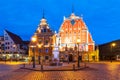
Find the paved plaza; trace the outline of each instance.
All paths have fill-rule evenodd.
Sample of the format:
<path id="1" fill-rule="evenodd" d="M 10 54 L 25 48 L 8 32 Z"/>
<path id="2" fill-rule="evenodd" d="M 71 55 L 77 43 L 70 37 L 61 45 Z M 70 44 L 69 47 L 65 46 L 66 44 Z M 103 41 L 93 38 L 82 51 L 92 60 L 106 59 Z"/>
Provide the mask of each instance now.
<path id="1" fill-rule="evenodd" d="M 7 70 L 8 68 L 8 73 L 6 70 L 5 74 L 1 75 L 4 70 L 1 72 L 2 69 L 0 69 L 1 74 L 0 72 L 1 77 L 0 75 L 0 80 L 120 80 L 120 62 L 96 62 L 94 63 L 87 63 L 87 66 L 89 66 L 88 68 L 84 68 L 80 70 L 74 71 L 42 71 L 36 70 L 38 71 L 26 69 L 22 69 L 19 67 L 24 66 L 20 64 L 12 65 L 4 64 L 0 64 L 0 68 L 4 66 L 10 66 L 8 67 L 4 67 L 4 69 L 6 68 Z M 10 69 L 11 67 L 11 70 L 9 70 Z"/>

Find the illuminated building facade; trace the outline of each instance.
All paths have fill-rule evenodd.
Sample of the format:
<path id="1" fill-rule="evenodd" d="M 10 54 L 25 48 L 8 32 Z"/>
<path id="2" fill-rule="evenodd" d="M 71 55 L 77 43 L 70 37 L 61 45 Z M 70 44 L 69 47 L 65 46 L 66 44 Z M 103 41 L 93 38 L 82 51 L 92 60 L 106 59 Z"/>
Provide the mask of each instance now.
<path id="1" fill-rule="evenodd" d="M 0 36 L 0 58 L 1 56 L 4 51 L 4 36 Z"/>
<path id="2" fill-rule="evenodd" d="M 52 38 L 54 34 L 50 28 L 45 18 L 43 17 L 41 20 L 40 24 L 39 24 L 37 29 L 33 36 L 36 40 L 33 42 L 32 39 L 29 45 L 29 56 L 32 57 L 34 52 L 35 55 L 36 60 L 39 60 L 37 59 L 44 61 L 50 61 L 52 58 L 52 50 L 53 42 L 53 38 Z M 34 51 L 33 50 L 34 47 Z"/>
<path id="3" fill-rule="evenodd" d="M 4 36 L 0 37 L 0 50 L 1 56 L 0 54 L 1 59 L 5 59 L 6 57 L 6 60 L 11 60 L 9 59 L 14 60 L 22 59 L 23 57 L 23 55 L 24 57 L 27 52 L 27 48 L 28 50 L 27 45 L 25 45 L 22 39 L 17 35 L 7 30 L 4 30 Z"/>
<path id="4" fill-rule="evenodd" d="M 82 59 L 82 61 L 98 61 L 99 59 L 99 53 L 98 48 L 96 51 L 95 48 L 95 42 L 94 42 L 90 33 L 85 23 L 82 18 L 82 17 L 77 16 L 73 13 L 69 16 L 71 17 L 65 18 L 64 16 L 64 20 L 61 26 L 60 27 L 58 34 L 53 32 L 50 28 L 43 14 L 43 18 L 41 20 L 40 24 L 39 24 L 37 29 L 33 36 L 36 40 L 33 43 L 32 39 L 29 45 L 29 56 L 31 57 L 35 56 L 36 60 L 48 61 L 52 60 L 52 56 L 53 56 L 52 52 L 54 47 L 57 46 L 59 46 L 60 56 L 59 54 L 60 60 L 71 61 L 76 61 L 79 55 Z M 77 42 L 78 40 L 79 38 L 79 43 Z M 78 53 L 79 53 L 81 54 L 78 55 Z"/>
<path id="5" fill-rule="evenodd" d="M 72 13 L 69 18 L 65 18 L 64 16 L 64 20 L 59 30 L 58 36 L 59 34 L 59 39 L 58 43 L 61 45 L 59 45 L 61 53 L 61 57 L 67 60 L 69 59 L 70 61 L 77 60 L 77 58 L 78 54 L 77 56 L 78 50 L 80 54 L 82 57 L 83 62 L 84 60 L 93 61 L 98 61 L 98 51 L 95 51 L 95 42 L 94 42 L 90 33 L 85 23 L 82 18 L 82 17 L 77 16 L 73 13 Z M 80 42 L 79 43 L 77 42 L 78 38 Z"/>

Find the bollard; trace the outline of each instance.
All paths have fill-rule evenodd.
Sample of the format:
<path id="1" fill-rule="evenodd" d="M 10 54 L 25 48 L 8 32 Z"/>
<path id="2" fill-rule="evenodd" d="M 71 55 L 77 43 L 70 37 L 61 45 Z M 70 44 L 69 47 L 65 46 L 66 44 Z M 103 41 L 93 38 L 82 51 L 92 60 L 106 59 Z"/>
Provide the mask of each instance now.
<path id="1" fill-rule="evenodd" d="M 41 65 L 41 71 L 43 71 L 43 65 Z"/>
<path id="2" fill-rule="evenodd" d="M 23 65 L 24 69 L 25 67 L 25 62 Z"/>
<path id="3" fill-rule="evenodd" d="M 75 64 L 73 64 L 73 70 L 75 70 Z"/>
<path id="4" fill-rule="evenodd" d="M 85 61 L 84 66 L 86 69 L 86 63 Z"/>

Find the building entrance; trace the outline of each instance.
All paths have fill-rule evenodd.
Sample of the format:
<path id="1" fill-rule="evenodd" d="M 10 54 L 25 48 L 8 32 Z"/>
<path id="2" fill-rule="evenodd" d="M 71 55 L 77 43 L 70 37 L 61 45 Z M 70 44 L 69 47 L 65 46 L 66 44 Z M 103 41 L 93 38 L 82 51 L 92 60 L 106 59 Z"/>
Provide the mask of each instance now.
<path id="1" fill-rule="evenodd" d="M 69 54 L 69 62 L 72 62 L 73 60 L 73 55 L 71 54 Z"/>

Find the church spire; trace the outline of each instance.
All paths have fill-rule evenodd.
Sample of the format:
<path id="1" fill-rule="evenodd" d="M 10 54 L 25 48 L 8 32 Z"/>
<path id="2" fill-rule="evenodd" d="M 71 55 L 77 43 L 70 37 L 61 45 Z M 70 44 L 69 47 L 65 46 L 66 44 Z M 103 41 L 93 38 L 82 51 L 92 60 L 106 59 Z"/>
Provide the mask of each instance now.
<path id="1" fill-rule="evenodd" d="M 74 13 L 74 4 L 72 4 L 72 13 Z"/>
<path id="2" fill-rule="evenodd" d="M 48 25 L 46 20 L 45 17 L 44 10 L 43 8 L 42 18 L 40 24 L 41 25 Z"/>
<path id="3" fill-rule="evenodd" d="M 45 15 L 44 10 L 43 8 L 43 13 L 42 18 L 45 18 Z"/>

